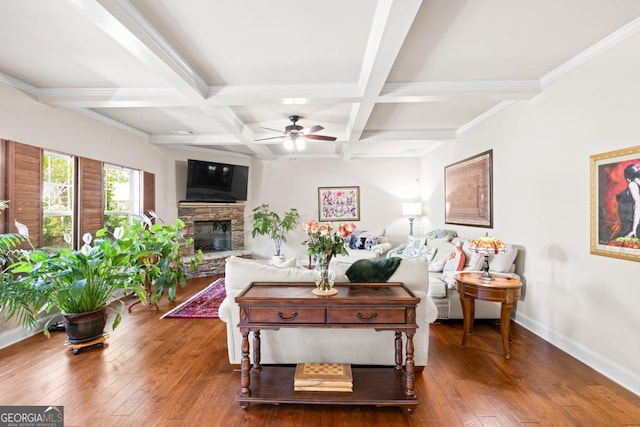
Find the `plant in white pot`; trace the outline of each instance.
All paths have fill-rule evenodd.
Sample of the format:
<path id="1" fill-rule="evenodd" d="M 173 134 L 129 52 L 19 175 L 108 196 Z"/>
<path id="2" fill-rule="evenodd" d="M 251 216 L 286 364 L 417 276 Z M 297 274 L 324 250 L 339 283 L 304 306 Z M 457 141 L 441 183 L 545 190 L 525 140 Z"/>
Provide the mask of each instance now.
<path id="1" fill-rule="evenodd" d="M 283 263 L 285 258 L 281 251 L 281 244 L 286 241 L 285 234 L 294 229 L 300 218 L 299 212 L 294 207 L 280 215 L 269 208 L 269 204 L 263 204 L 253 209 L 252 224 L 252 238 L 260 235 L 269 237 L 274 243 L 275 247 L 275 253 L 272 258 L 272 263 L 277 265 Z"/>

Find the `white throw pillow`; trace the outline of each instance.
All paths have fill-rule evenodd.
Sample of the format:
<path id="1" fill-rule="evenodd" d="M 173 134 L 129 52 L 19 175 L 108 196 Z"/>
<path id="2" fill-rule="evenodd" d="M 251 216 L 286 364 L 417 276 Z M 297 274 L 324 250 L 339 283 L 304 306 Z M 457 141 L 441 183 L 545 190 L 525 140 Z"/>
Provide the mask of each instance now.
<path id="1" fill-rule="evenodd" d="M 420 237 L 409 236 L 407 243 L 404 249 L 402 255 L 409 257 L 413 257 L 418 256 L 419 252 L 424 247 L 425 237 L 420 238 Z"/>
<path id="2" fill-rule="evenodd" d="M 484 261 L 484 254 L 477 253 L 469 248 L 470 245 L 470 241 L 465 241 L 462 246 L 462 249 L 465 254 L 466 259 L 465 260 L 465 269 L 471 271 L 477 271 L 482 269 Z"/>
<path id="3" fill-rule="evenodd" d="M 435 260 L 430 262 L 428 266 L 428 271 L 431 272 L 442 272 L 446 261 L 446 259 L 442 258 L 441 259 Z"/>
<path id="4" fill-rule="evenodd" d="M 297 261 L 295 258 L 291 258 L 286 260 L 280 264 L 276 264 L 275 266 L 280 268 L 293 267 L 297 266 Z"/>
<path id="5" fill-rule="evenodd" d="M 490 270 L 497 272 L 509 272 L 512 265 L 515 261 L 518 252 L 517 248 L 509 244 L 505 253 L 495 255 L 497 254 L 490 255 L 489 260 Z"/>
<path id="6" fill-rule="evenodd" d="M 427 262 L 431 262 L 435 256 L 437 249 L 432 247 L 424 246 L 418 251 L 418 256 L 422 256 L 422 257 L 426 258 Z"/>

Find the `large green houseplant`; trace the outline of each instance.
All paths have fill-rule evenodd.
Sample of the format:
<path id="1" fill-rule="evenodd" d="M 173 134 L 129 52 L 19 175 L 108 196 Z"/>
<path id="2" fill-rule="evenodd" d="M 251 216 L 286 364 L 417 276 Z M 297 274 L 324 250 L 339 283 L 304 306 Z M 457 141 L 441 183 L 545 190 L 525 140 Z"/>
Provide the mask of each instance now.
<path id="1" fill-rule="evenodd" d="M 49 335 L 48 324 L 59 315 L 54 309 L 59 310 L 64 318 L 66 331 L 70 342 L 79 343 L 102 336 L 107 317 L 107 311 L 111 311 L 115 315 L 112 324 L 113 330 L 120 324 L 124 302 L 119 298 L 128 292 L 134 292 L 141 300 L 146 300 L 145 288 L 139 280 L 141 267 L 134 260 L 135 254 L 132 250 L 131 241 L 118 239 L 124 232 L 120 229 L 115 229 L 113 237 L 98 239 L 91 245 L 91 237 L 88 233 L 83 236 L 85 243 L 81 249 L 63 248 L 51 252 L 40 249 L 27 252 L 26 258 L 16 261 L 9 270 L 14 276 L 13 280 L 7 282 L 0 292 L 0 305 L 4 308 L 7 319 L 14 317 L 26 328 L 31 328 L 37 325 L 39 321 L 45 320 L 44 334 Z"/>
<path id="2" fill-rule="evenodd" d="M 145 216 L 139 221 L 135 221 L 126 229 L 123 239 L 130 239 L 135 254 L 134 258 L 139 266 L 140 282 L 146 285 L 149 303 L 157 303 L 166 292 L 169 301 L 175 301 L 178 286 L 184 287 L 187 279 L 187 270 L 196 271 L 198 263 L 202 262 L 203 252 L 198 250 L 187 264 L 183 261 L 182 248 L 191 244 L 193 240 L 185 236 L 184 232 L 185 224 L 181 219 L 177 219 L 175 225 L 166 223 L 153 212 L 150 213 L 155 222 Z"/>
<path id="3" fill-rule="evenodd" d="M 179 219 L 175 225 L 152 224 L 146 217 L 144 221 L 137 220 L 124 227 L 117 227 L 113 232 L 103 229 L 97 231 L 95 241 L 87 233 L 83 238 L 85 243 L 81 249 L 64 248 L 53 251 L 35 250 L 27 252 L 26 257 L 13 263 L 8 273 L 13 276 L 0 291 L 0 308 L 4 308 L 5 318 L 15 317 L 26 328 L 35 327 L 43 318 L 48 319 L 43 332 L 48 335 L 47 325 L 58 313 L 50 313 L 54 309 L 61 311 L 65 318 L 65 329 L 71 342 L 84 342 L 102 334 L 107 310 L 111 310 L 115 315 L 112 325 L 113 330 L 120 324 L 125 303 L 119 298 L 126 293 L 133 293 L 144 303 L 150 297 L 156 302 L 166 290 L 170 299 L 175 299 L 175 290 L 178 284 L 184 285 L 186 278 L 185 268 L 179 255 L 179 248 L 188 242 L 181 231 L 184 225 Z M 89 326 L 95 323 L 96 331 L 88 332 L 82 337 L 69 335 L 77 328 L 70 323 L 72 315 L 96 312 L 96 321 L 81 320 Z M 149 283 L 156 286 L 153 293 L 149 292 Z"/>
<path id="4" fill-rule="evenodd" d="M 268 204 L 263 204 L 253 209 L 252 221 L 252 237 L 259 235 L 267 236 L 274 242 L 275 248 L 275 252 L 273 262 L 281 262 L 285 259 L 281 252 L 281 244 L 286 241 L 285 234 L 293 229 L 300 219 L 300 215 L 296 208 L 292 208 L 280 215 L 271 209 Z"/>

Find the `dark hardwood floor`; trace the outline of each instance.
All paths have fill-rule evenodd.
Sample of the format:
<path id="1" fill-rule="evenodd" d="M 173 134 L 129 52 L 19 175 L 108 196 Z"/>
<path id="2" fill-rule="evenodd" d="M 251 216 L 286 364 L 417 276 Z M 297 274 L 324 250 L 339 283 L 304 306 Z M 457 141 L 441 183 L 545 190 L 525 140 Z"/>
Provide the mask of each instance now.
<path id="1" fill-rule="evenodd" d="M 137 305 L 115 332 L 110 332 L 105 348 L 88 350 L 75 356 L 63 346 L 65 334 L 56 331 L 49 340 L 40 334 L 0 351 L 0 405 L 63 405 L 66 426 L 443 426 L 506 426 L 529 425 L 554 426 L 605 426 L 640 425 L 640 398 L 517 325 L 513 329 L 512 360 L 501 357 L 501 343 L 497 322 L 478 323 L 466 348 L 460 348 L 461 322 L 437 323 L 431 326 L 429 364 L 415 384 L 420 404 L 412 416 L 395 407 L 254 405 L 245 413 L 235 401 L 240 385 L 239 373 L 231 368 L 227 361 L 225 324 L 217 319 L 159 319 L 172 305 L 163 300 L 158 310 Z M 191 279 L 186 288 L 179 290 L 178 301 L 182 301 L 211 282 L 213 278 Z"/>

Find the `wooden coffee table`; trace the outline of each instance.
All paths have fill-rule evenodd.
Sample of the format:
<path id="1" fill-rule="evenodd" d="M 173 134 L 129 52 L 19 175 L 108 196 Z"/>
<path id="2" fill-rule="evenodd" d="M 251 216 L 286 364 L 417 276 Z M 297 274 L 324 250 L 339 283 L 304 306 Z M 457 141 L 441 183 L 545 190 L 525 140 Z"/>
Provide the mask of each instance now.
<path id="1" fill-rule="evenodd" d="M 506 359 L 510 359 L 510 318 L 515 301 L 520 297 L 522 284 L 517 276 L 510 276 L 494 274 L 494 280 L 487 281 L 480 278 L 481 273 L 471 272 L 458 273 L 454 276 L 457 286 L 463 311 L 463 317 L 464 329 L 462 341 L 462 346 L 466 345 L 467 338 L 471 331 L 473 325 L 475 312 L 475 299 L 497 302 L 501 302 L 501 314 L 500 325 L 503 347 L 503 354 Z"/>
<path id="2" fill-rule="evenodd" d="M 293 403 L 316 404 L 397 406 L 404 407 L 411 413 L 418 403 L 414 390 L 414 354 L 413 337 L 418 326 L 416 322 L 416 308 L 420 301 L 403 283 L 337 283 L 338 294 L 330 297 L 315 296 L 312 291 L 315 287 L 314 283 L 254 282 L 235 298 L 240 310 L 239 328 L 242 336 L 241 353 L 241 388 L 237 399 L 241 407 L 246 410 L 251 403 Z M 281 328 L 338 328 L 373 329 L 377 331 L 395 330 L 395 367 L 352 367 L 353 381 L 353 393 L 323 391 L 319 392 L 294 391 L 295 366 L 262 366 L 260 359 L 260 331 L 264 329 L 277 330 Z M 249 332 L 253 332 L 253 367 L 250 362 Z M 402 332 L 406 334 L 406 358 L 403 363 Z"/>

